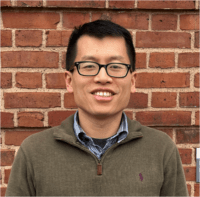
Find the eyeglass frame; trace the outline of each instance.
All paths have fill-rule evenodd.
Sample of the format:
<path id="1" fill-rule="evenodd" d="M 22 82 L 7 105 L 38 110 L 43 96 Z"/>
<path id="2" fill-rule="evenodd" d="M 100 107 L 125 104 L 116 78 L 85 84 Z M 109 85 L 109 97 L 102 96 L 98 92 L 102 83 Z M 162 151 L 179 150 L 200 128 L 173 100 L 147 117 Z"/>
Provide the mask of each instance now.
<path id="1" fill-rule="evenodd" d="M 125 78 L 127 75 L 130 69 L 130 73 L 131 71 L 131 66 L 130 64 L 120 63 L 111 63 L 107 64 L 103 65 L 105 64 L 100 64 L 96 62 L 90 61 L 80 61 L 78 62 L 74 62 L 74 64 L 76 67 L 79 74 L 79 75 L 84 76 L 95 76 L 99 74 L 101 68 L 104 67 L 106 72 L 108 76 L 116 78 Z M 95 63 L 99 66 L 99 70 L 98 70 L 97 74 L 93 75 L 85 75 L 80 73 L 79 70 L 79 64 L 82 63 L 86 63 L 88 62 Z M 107 67 L 111 64 L 118 64 L 125 65 L 127 67 L 127 71 L 126 75 L 125 75 L 121 77 L 112 76 L 108 74 Z M 73 67 L 72 69 L 69 71 L 73 71 Z"/>

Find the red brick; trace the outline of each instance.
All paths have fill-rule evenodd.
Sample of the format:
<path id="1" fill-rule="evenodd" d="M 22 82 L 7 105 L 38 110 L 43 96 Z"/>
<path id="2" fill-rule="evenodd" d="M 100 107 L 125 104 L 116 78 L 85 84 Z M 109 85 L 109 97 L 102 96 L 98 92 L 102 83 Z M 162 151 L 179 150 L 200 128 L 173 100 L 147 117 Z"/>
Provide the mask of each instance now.
<path id="1" fill-rule="evenodd" d="M 14 160 L 15 150 L 9 149 L 1 149 L 1 166 L 11 166 Z"/>
<path id="2" fill-rule="evenodd" d="M 196 73 L 194 76 L 194 86 L 196 87 L 200 87 L 200 83 L 199 78 L 200 73 Z"/>
<path id="3" fill-rule="evenodd" d="M 6 187 L 1 187 L 1 197 L 4 197 L 6 192 Z"/>
<path id="4" fill-rule="evenodd" d="M 1 88 L 11 88 L 12 86 L 12 73 L 1 73 Z"/>
<path id="5" fill-rule="evenodd" d="M 199 92 L 188 92 L 184 93 L 180 93 L 179 102 L 180 107 L 191 107 L 198 108 L 199 106 Z"/>
<path id="6" fill-rule="evenodd" d="M 173 92 L 153 92 L 152 95 L 152 99 L 151 106 L 157 108 L 171 108 L 176 107 L 176 103 L 177 93 Z"/>
<path id="7" fill-rule="evenodd" d="M 99 19 L 104 20 L 111 20 L 110 16 L 109 16 L 108 12 L 98 12 L 94 11 L 96 12 L 92 12 L 92 21 L 99 20 Z"/>
<path id="8" fill-rule="evenodd" d="M 1 0 L 0 3 L 1 7 L 13 6 L 11 4 L 11 0 Z"/>
<path id="9" fill-rule="evenodd" d="M 66 69 L 66 52 L 62 52 L 62 68 Z"/>
<path id="10" fill-rule="evenodd" d="M 167 14 L 155 14 L 157 15 L 152 15 L 152 30 L 176 30 L 177 28 L 177 15 Z"/>
<path id="11" fill-rule="evenodd" d="M 9 177 L 10 175 L 11 169 L 5 169 L 4 172 L 5 172 L 4 183 L 8 184 Z"/>
<path id="12" fill-rule="evenodd" d="M 63 121 L 68 117 L 75 113 L 77 111 L 72 110 L 74 111 L 52 111 L 48 112 L 48 122 L 49 126 L 53 127 L 54 126 L 60 125 L 62 121 Z"/>
<path id="13" fill-rule="evenodd" d="M 125 111 L 127 110 L 124 111 L 126 115 L 129 119 L 133 120 L 133 112 L 131 111 Z"/>
<path id="14" fill-rule="evenodd" d="M 67 108 L 77 108 L 77 106 L 74 99 L 74 94 L 72 93 L 65 93 L 64 98 L 64 107 Z"/>
<path id="15" fill-rule="evenodd" d="M 149 15 L 147 14 L 136 13 L 122 12 L 118 12 L 116 13 L 109 13 L 109 15 L 111 19 L 111 21 L 120 25 L 126 28 L 131 29 L 142 29 L 147 30 L 148 28 Z"/>
<path id="16" fill-rule="evenodd" d="M 174 68 L 175 66 L 175 57 L 174 53 L 165 53 L 153 52 L 150 54 L 149 67 L 154 68 Z"/>
<path id="17" fill-rule="evenodd" d="M 11 47 L 12 45 L 12 34 L 11 30 L 1 30 L 1 47 Z"/>
<path id="18" fill-rule="evenodd" d="M 185 111 L 149 111 L 145 112 L 136 112 L 136 120 L 140 122 L 141 124 L 149 126 L 186 126 L 191 125 L 191 112 Z"/>
<path id="19" fill-rule="evenodd" d="M 27 88 L 31 89 L 38 88 L 42 88 L 42 75 L 41 73 L 27 72 L 17 72 L 15 77 L 16 81 L 16 87 L 21 88 Z"/>
<path id="20" fill-rule="evenodd" d="M 191 196 L 191 185 L 187 184 L 187 188 L 189 196 Z"/>
<path id="21" fill-rule="evenodd" d="M 190 33 L 180 32 L 136 32 L 136 47 L 143 48 L 191 48 L 191 37 Z"/>
<path id="22" fill-rule="evenodd" d="M 109 0 L 109 8 L 116 9 L 124 9 L 122 8 L 127 9 L 131 9 L 135 7 L 135 0 L 124 1 L 114 0 Z"/>
<path id="23" fill-rule="evenodd" d="M 66 86 L 64 73 L 49 73 L 47 74 L 46 75 L 46 88 L 51 89 L 66 89 Z"/>
<path id="24" fill-rule="evenodd" d="M 92 0 L 75 0 L 59 1 L 47 0 L 47 6 L 65 7 L 74 8 L 72 7 L 77 8 L 105 8 L 105 0 L 94 0 L 96 1 Z"/>
<path id="25" fill-rule="evenodd" d="M 15 40 L 15 45 L 18 47 L 40 47 L 42 44 L 42 31 L 38 30 L 16 30 L 15 34 L 16 42 Z"/>
<path id="26" fill-rule="evenodd" d="M 18 127 L 43 127 L 44 125 L 43 123 L 44 119 L 44 115 L 42 113 L 38 112 L 19 112 L 18 115 Z"/>
<path id="27" fill-rule="evenodd" d="M 179 150 L 178 148 L 180 156 L 182 161 L 182 164 L 191 164 L 192 160 L 192 149 L 184 149 L 180 148 Z"/>
<path id="28" fill-rule="evenodd" d="M 194 196 L 200 196 L 200 184 L 196 183 L 194 185 Z"/>
<path id="29" fill-rule="evenodd" d="M 196 181 L 196 175 L 195 177 L 196 173 L 196 167 L 183 167 L 185 175 L 186 181 Z"/>
<path id="30" fill-rule="evenodd" d="M 88 12 L 69 12 L 67 13 L 63 13 L 63 27 L 66 28 L 71 28 L 78 27 L 78 26 L 88 22 L 90 21 L 90 16 Z"/>
<path id="31" fill-rule="evenodd" d="M 57 27 L 57 25 L 60 21 L 60 17 L 58 13 L 42 12 L 3 12 L 2 15 L 3 24 L 5 28 L 31 28 L 50 29 L 56 29 Z"/>
<path id="32" fill-rule="evenodd" d="M 142 9 L 195 9 L 195 1 L 181 0 L 182 1 L 166 0 L 149 0 L 143 1 L 145 0 L 142 0 L 138 1 L 138 3 L 137 8 Z"/>
<path id="33" fill-rule="evenodd" d="M 43 5 L 43 4 L 42 0 L 36 0 L 32 1 L 28 0 L 17 0 L 17 6 L 20 7 L 42 7 Z"/>
<path id="34" fill-rule="evenodd" d="M 136 69 L 139 69 L 146 68 L 146 53 L 136 53 L 136 64 L 135 65 Z"/>
<path id="35" fill-rule="evenodd" d="M 2 67 L 4 68 L 8 67 L 17 68 L 58 68 L 59 56 L 60 55 L 56 52 L 37 51 L 5 51 L 7 52 L 2 52 L 1 55 Z"/>
<path id="36" fill-rule="evenodd" d="M 199 36 L 199 32 L 195 32 L 195 48 L 199 48 L 200 47 Z"/>
<path id="37" fill-rule="evenodd" d="M 56 93 L 38 92 L 20 92 L 16 93 L 4 93 L 5 108 L 9 109 L 12 108 L 50 108 L 59 107 L 61 106 L 61 102 L 60 93 Z"/>
<path id="38" fill-rule="evenodd" d="M 11 145 L 20 146 L 24 139 L 25 139 L 29 136 L 35 133 L 39 132 L 41 131 L 26 131 L 28 130 L 24 131 L 8 131 L 8 129 L 5 133 L 5 144 L 7 145 Z"/>
<path id="39" fill-rule="evenodd" d="M 14 114 L 9 112 L 1 112 L 1 128 L 13 128 L 14 126 L 13 117 L 14 119 Z"/>
<path id="40" fill-rule="evenodd" d="M 190 74 L 188 73 L 149 73 L 143 72 L 145 73 L 138 73 L 136 83 L 136 87 L 139 88 L 176 88 L 174 87 L 181 88 L 190 87 Z"/>
<path id="41" fill-rule="evenodd" d="M 194 15 L 185 14 L 187 15 L 181 15 L 180 18 L 180 29 L 185 30 L 199 30 L 199 15 L 195 14 L 196 15 L 192 14 Z"/>
<path id="42" fill-rule="evenodd" d="M 200 130 L 199 132 L 198 128 L 190 129 L 191 128 L 187 128 L 183 129 L 177 129 L 176 132 L 176 144 L 194 144 L 199 143 L 199 134 Z"/>
<path id="43" fill-rule="evenodd" d="M 135 93 L 131 94 L 129 102 L 127 108 L 147 108 L 148 102 L 148 94 L 142 93 Z"/>
<path id="44" fill-rule="evenodd" d="M 156 128 L 156 129 L 161 131 L 167 134 L 169 137 L 173 138 L 173 130 L 171 129 L 166 128 L 168 129 L 165 128 Z"/>
<path id="45" fill-rule="evenodd" d="M 199 116 L 200 112 L 198 111 L 196 112 L 195 113 L 195 125 L 199 125 L 198 126 L 200 125 L 200 120 Z"/>
<path id="46" fill-rule="evenodd" d="M 188 68 L 195 67 L 199 67 L 199 53 L 180 53 L 178 57 L 178 67 L 181 68 Z"/>
<path id="47" fill-rule="evenodd" d="M 59 47 L 60 46 L 65 47 L 63 46 L 68 46 L 68 44 L 69 38 L 72 32 L 73 31 L 48 31 L 46 32 L 47 36 L 47 42 L 46 46 L 55 46 Z"/>

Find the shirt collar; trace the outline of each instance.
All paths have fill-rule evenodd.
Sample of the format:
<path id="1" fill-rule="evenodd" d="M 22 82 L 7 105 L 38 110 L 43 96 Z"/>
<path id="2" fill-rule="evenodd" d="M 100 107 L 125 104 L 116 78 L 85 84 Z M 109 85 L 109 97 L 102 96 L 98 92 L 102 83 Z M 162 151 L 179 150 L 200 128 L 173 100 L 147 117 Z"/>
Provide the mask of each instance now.
<path id="1" fill-rule="evenodd" d="M 109 138 L 108 139 L 108 140 L 112 140 L 116 138 L 117 138 L 117 142 L 119 143 L 127 137 L 128 133 L 128 126 L 127 117 L 125 113 L 123 111 L 122 115 L 122 119 L 118 130 L 116 134 L 113 136 Z M 79 124 L 78 111 L 79 110 L 77 110 L 74 116 L 74 131 L 76 136 L 79 141 L 83 144 L 87 143 L 92 140 L 91 137 L 87 136 L 86 134 L 80 126 Z"/>

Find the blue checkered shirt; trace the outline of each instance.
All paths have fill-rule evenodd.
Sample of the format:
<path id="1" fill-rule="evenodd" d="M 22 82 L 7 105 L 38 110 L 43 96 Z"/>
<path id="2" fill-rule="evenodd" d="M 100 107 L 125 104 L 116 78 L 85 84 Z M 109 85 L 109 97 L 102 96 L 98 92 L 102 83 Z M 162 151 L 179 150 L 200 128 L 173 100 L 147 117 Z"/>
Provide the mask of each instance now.
<path id="1" fill-rule="evenodd" d="M 107 139 L 105 146 L 102 148 L 98 145 L 95 144 L 92 138 L 86 135 L 86 134 L 80 126 L 79 123 L 78 112 L 77 110 L 74 116 L 74 131 L 77 138 L 81 144 L 82 144 L 90 150 L 93 154 L 97 156 L 98 159 L 101 159 L 101 157 L 109 147 L 110 147 L 117 142 L 118 143 L 119 143 L 127 137 L 128 133 L 128 124 L 126 115 L 123 111 L 121 123 L 119 128 L 116 134 L 113 136 Z"/>

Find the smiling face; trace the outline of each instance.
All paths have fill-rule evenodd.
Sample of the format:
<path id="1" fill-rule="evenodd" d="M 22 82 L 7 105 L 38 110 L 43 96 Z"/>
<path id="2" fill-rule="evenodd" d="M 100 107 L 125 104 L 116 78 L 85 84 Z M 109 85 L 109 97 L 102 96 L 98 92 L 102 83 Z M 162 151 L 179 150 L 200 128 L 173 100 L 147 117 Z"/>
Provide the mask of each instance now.
<path id="1" fill-rule="evenodd" d="M 130 97 L 130 93 L 135 91 L 135 80 L 136 76 L 135 72 L 131 73 L 129 72 L 125 78 L 115 78 L 108 76 L 104 68 L 102 68 L 96 76 L 80 76 L 75 66 L 73 73 L 66 71 L 65 74 L 68 92 L 73 92 L 75 101 L 78 107 L 79 113 L 88 116 L 102 117 L 113 116 L 121 114 L 124 109 L 128 104 Z M 77 45 L 77 54 L 74 62 L 85 61 L 91 61 L 96 62 L 100 64 L 117 63 L 131 64 L 128 56 L 124 38 L 120 37 L 106 37 L 102 39 L 85 35 L 78 40 Z"/>

